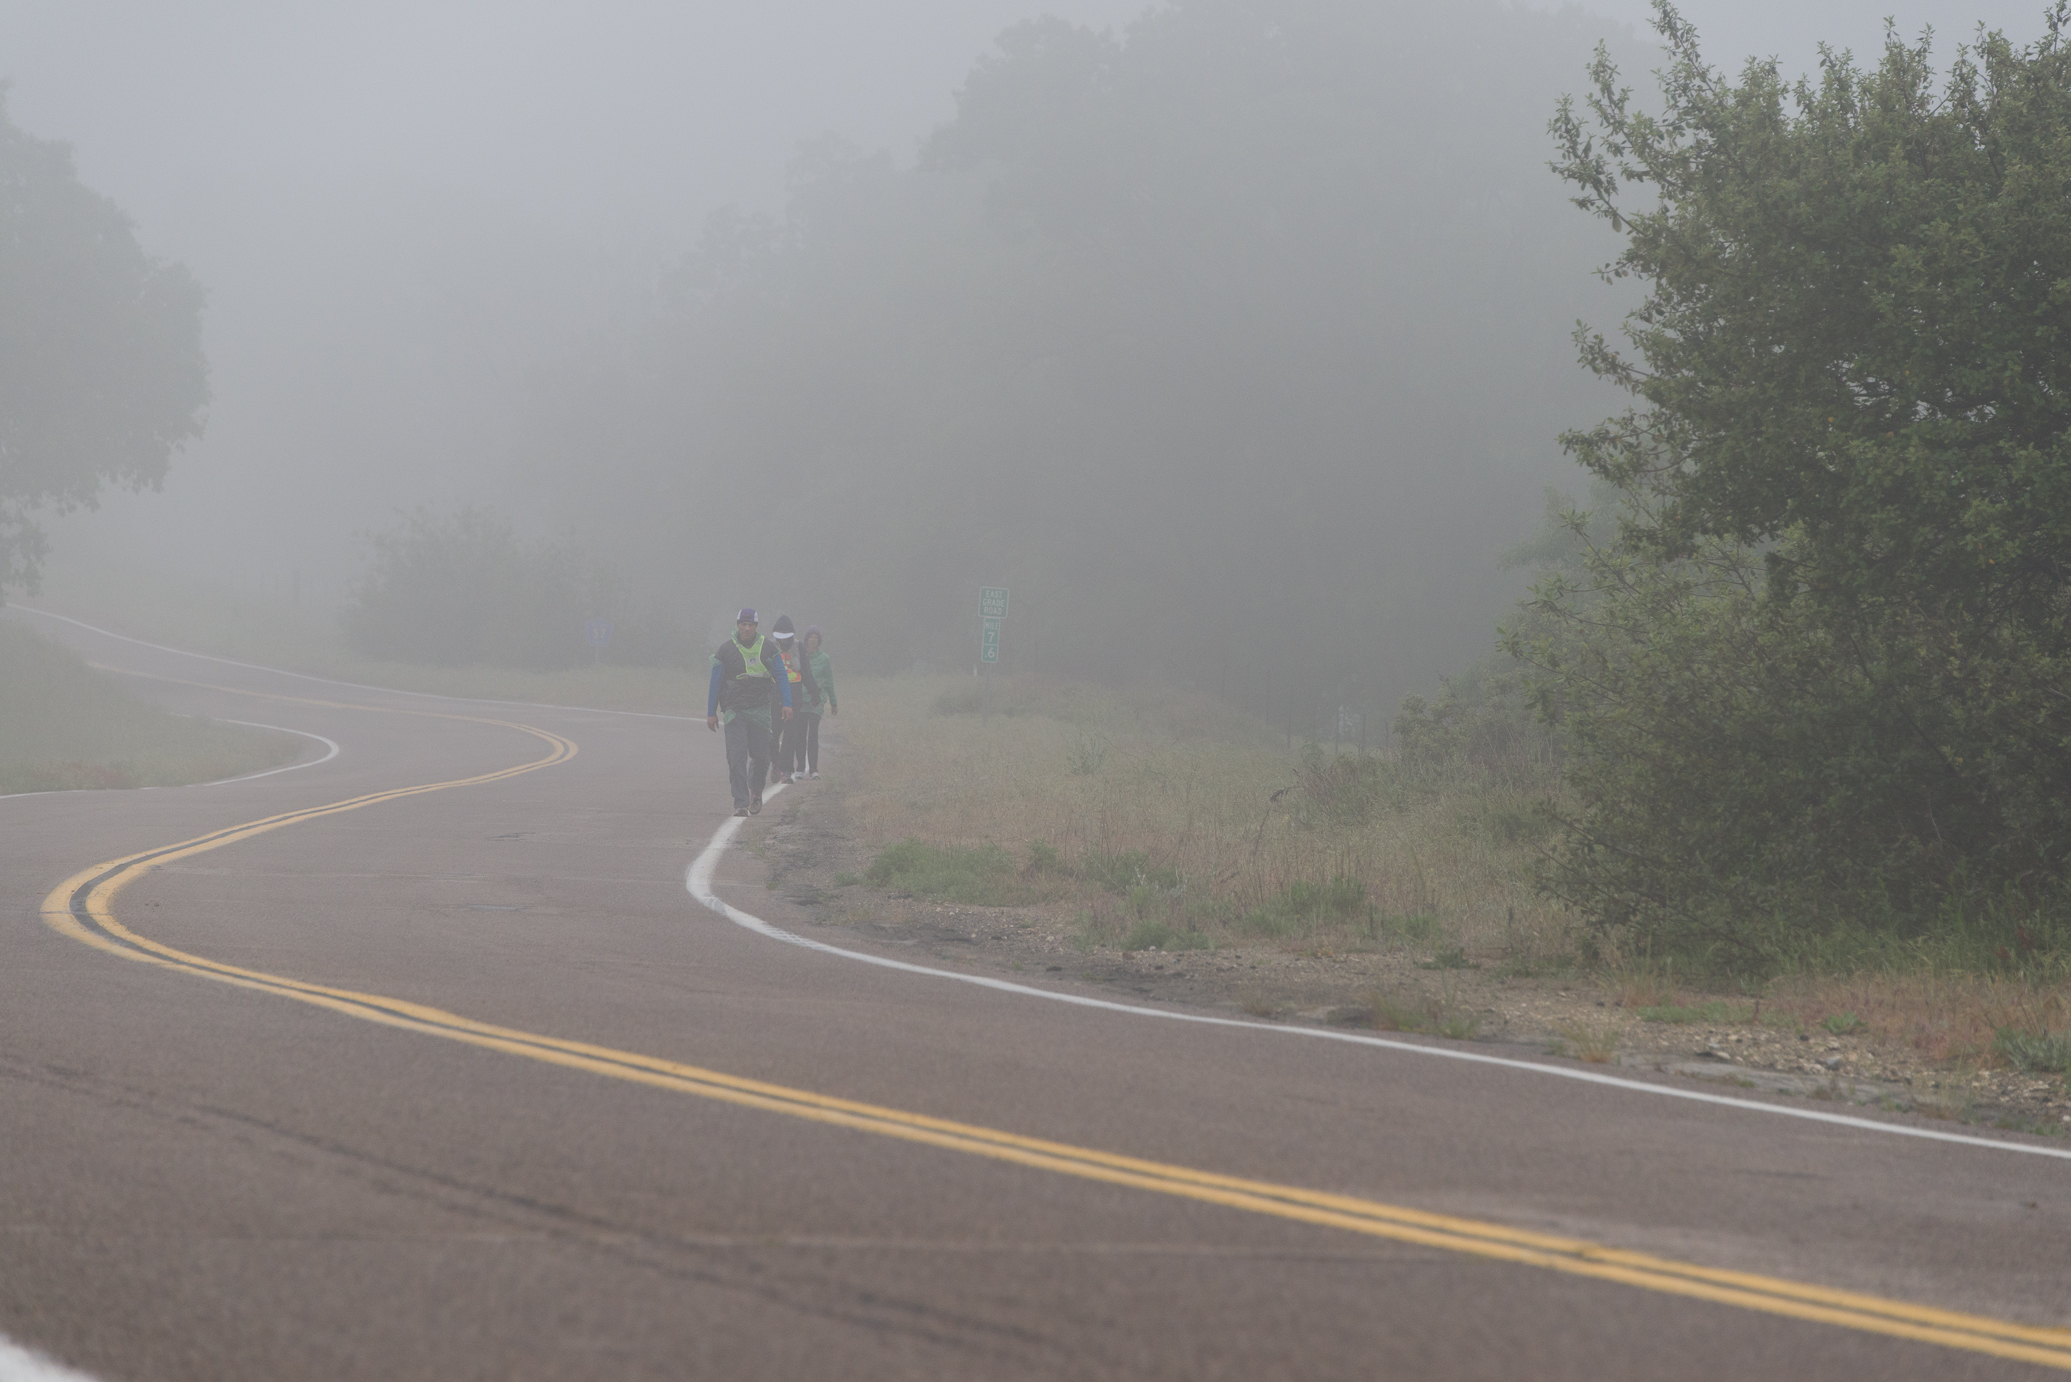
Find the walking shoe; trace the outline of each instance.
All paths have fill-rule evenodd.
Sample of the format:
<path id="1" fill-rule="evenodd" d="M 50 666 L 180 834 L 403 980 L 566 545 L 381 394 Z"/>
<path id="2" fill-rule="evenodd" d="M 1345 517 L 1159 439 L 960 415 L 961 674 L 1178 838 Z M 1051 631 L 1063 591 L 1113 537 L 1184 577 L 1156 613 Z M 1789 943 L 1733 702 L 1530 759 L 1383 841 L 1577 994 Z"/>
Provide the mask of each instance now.
<path id="1" fill-rule="evenodd" d="M 808 777 L 813 780 L 820 780 L 821 774 L 815 770 L 809 773 Z"/>
<path id="2" fill-rule="evenodd" d="M 734 817 L 747 817 L 750 813 L 747 808 L 744 807 L 735 809 L 733 813 Z"/>
<path id="3" fill-rule="evenodd" d="M 759 793 L 751 797 L 751 801 L 748 810 L 749 814 L 756 814 L 762 809 L 763 803 L 762 797 Z"/>
<path id="4" fill-rule="evenodd" d="M 795 784 L 806 780 L 806 775 L 802 772 L 793 772 L 790 776 L 790 781 Z"/>

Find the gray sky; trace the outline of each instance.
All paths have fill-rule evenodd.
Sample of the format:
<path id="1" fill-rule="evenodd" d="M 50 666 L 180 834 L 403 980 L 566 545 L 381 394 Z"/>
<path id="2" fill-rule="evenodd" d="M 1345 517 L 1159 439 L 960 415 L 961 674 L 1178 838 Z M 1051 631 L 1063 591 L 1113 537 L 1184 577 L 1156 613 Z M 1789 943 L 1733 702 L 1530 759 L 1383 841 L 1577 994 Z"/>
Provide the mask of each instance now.
<path id="1" fill-rule="evenodd" d="M 75 143 L 83 177 L 133 211 L 157 251 L 200 261 L 214 243 L 208 189 L 224 181 L 435 183 L 522 203 L 530 216 L 583 231 L 628 220 L 681 227 L 723 203 L 771 204 L 780 191 L 783 163 L 799 139 L 835 131 L 863 147 L 903 150 L 952 111 L 952 94 L 973 59 L 1005 25 L 1045 10 L 1098 27 L 1124 22 L 1143 8 L 1138 0 L 882 0 L 870 6 L 775 0 L 748 5 L 605 0 L 579 6 L 518 0 L 332 4 L 110 3 L 106 0 L 11 0 L 0 7 L 0 75 L 12 76 L 14 114 L 26 129 Z"/>
<path id="2" fill-rule="evenodd" d="M 95 523 L 138 544 L 159 536 L 171 551 L 205 546 L 257 571 L 304 561 L 339 575 L 352 560 L 342 533 L 380 523 L 394 505 L 482 496 L 522 510 L 483 467 L 528 357 L 580 335 L 690 242 L 702 217 L 719 205 L 777 206 L 786 162 L 799 140 L 828 133 L 907 159 L 922 136 L 952 113 L 954 89 L 1000 28 L 1044 11 L 1098 27 L 1126 25 L 1142 0 L 760 0 L 756 4 L 602 0 L 579 6 L 522 0 L 371 0 L 317 4 L 0 0 L 0 78 L 12 79 L 12 116 L 29 132 L 73 143 L 82 178 L 133 214 L 147 251 L 187 263 L 211 291 L 208 337 L 216 394 L 207 439 L 177 459 L 166 495 L 120 502 Z M 1887 13 L 1909 34 L 1935 24 L 1946 55 L 1982 19 L 2025 40 L 2041 31 L 2039 0 L 1686 0 L 1684 8 L 1721 64 L 1772 51 L 1802 68 L 1820 37 L 1872 53 Z M 324 516 L 306 531 L 262 537 L 240 515 L 296 508 Z M 1590 0 L 1612 22 L 1644 24 L 1644 0 Z M 197 544 L 189 529 L 214 523 L 216 536 Z"/>
<path id="3" fill-rule="evenodd" d="M 438 182 L 523 201 L 532 215 L 585 231 L 626 220 L 679 226 L 726 202 L 768 205 L 779 194 L 782 162 L 800 138 L 836 131 L 861 146 L 904 152 L 951 111 L 952 93 L 975 57 L 1004 25 L 1044 12 L 1100 27 L 1124 24 L 1145 7 L 1141 0 L 882 0 L 870 5 L 768 0 L 753 5 L 606 0 L 580 6 L 481 0 L 336 4 L 112 3 L 107 0 L 12 0 L 0 5 L 0 76 L 12 78 L 15 117 L 33 132 L 74 142 L 85 178 L 132 210 L 158 252 L 203 260 L 216 239 L 206 191 L 223 180 Z M 1931 23 L 1951 48 L 1981 20 L 2026 38 L 2040 32 L 2041 0 L 1685 0 L 1683 7 L 1721 63 L 1776 52 L 1794 69 L 1810 63 L 1819 38 L 1873 52 L 1887 14 L 1910 36 Z M 1581 7 L 1634 27 L 1645 24 L 1647 0 L 1593 0 Z"/>

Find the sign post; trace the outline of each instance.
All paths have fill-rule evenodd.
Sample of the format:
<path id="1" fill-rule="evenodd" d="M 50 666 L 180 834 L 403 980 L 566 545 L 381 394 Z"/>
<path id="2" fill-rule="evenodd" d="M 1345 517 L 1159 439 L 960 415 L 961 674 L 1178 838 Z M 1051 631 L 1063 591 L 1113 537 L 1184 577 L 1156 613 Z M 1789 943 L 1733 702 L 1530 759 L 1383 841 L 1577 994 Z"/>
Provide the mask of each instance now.
<path id="1" fill-rule="evenodd" d="M 612 629 L 611 621 L 600 617 L 590 619 L 586 625 L 586 633 L 589 643 L 593 650 L 593 667 L 601 662 L 601 651 L 608 643 Z"/>
<path id="2" fill-rule="evenodd" d="M 983 667 L 985 681 L 981 717 L 982 722 L 989 718 L 990 691 L 993 668 L 999 660 L 1000 635 L 1003 621 L 1008 609 L 1008 589 L 1003 587 L 981 587 L 981 629 L 980 662 Z"/>

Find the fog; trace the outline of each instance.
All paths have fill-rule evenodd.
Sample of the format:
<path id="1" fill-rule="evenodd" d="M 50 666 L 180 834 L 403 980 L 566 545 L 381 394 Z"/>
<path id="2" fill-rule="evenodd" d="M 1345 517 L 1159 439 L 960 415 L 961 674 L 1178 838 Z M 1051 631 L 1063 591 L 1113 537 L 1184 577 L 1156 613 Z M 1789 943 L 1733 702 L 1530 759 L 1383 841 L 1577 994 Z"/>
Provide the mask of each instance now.
<path id="1" fill-rule="evenodd" d="M 59 562 L 101 555 L 253 589 L 298 570 L 307 590 L 337 597 L 362 559 L 355 536 L 416 505 L 489 504 L 529 532 L 572 539 L 620 569 L 630 621 L 702 638 L 715 611 L 742 600 L 792 608 L 862 668 L 968 664 L 978 583 L 1013 587 L 1006 662 L 1021 669 L 1188 682 L 1267 710 L 1291 675 L 1330 681 L 1334 696 L 1377 707 L 1480 655 L 1521 578 L 1497 559 L 1536 519 L 1544 484 L 1581 488 L 1553 438 L 1616 405 L 1572 363 L 1575 318 L 1610 327 L 1629 299 L 1591 276 L 1615 248 L 1547 173 L 1546 117 L 1605 38 L 1638 86 L 1654 59 L 1637 0 L 1561 9 L 1367 0 L 1195 0 L 1146 12 L 1139 0 L 912 0 L 874 5 L 137 5 L 0 4 L 0 68 L 16 125 L 74 146 L 80 179 L 129 211 L 149 252 L 185 263 L 206 286 L 214 397 L 205 439 L 177 457 L 164 492 L 122 497 L 55 526 Z M 2040 3 L 1688 3 L 1715 64 L 1770 54 L 1803 71 L 1820 39 L 1873 55 L 1888 13 L 1908 36 L 1933 24 L 1944 61 L 1980 19 L 2024 41 L 2040 31 Z M 994 46 L 1001 32 L 1042 13 L 1062 21 Z"/>

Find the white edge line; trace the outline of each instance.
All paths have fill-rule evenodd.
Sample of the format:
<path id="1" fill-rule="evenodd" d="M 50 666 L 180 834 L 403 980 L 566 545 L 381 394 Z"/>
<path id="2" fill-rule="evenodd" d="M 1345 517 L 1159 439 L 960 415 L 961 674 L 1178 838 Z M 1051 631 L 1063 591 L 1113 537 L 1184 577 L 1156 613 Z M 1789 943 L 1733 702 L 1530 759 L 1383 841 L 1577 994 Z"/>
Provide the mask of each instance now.
<path id="1" fill-rule="evenodd" d="M 195 786 L 211 786 L 250 781 L 278 774 L 317 766 L 338 757 L 341 751 L 337 742 L 322 735 L 281 726 L 238 720 L 224 720 L 218 722 L 275 731 L 312 739 L 327 746 L 328 752 L 320 758 L 236 777 L 216 780 Z"/>
<path id="2" fill-rule="evenodd" d="M 61 621 L 109 638 L 184 657 L 301 680 L 393 695 L 418 697 L 459 703 L 617 715 L 687 722 L 702 722 L 704 717 L 503 700 L 463 697 L 385 687 L 295 672 L 159 644 L 109 631 L 70 617 L 16 603 L 11 603 L 0 607 Z"/>
<path id="3" fill-rule="evenodd" d="M 90 1375 L 67 1367 L 39 1352 L 24 1347 L 0 1334 L 0 1382 L 94 1382 Z"/>
<path id="4" fill-rule="evenodd" d="M 1440 1046 L 1432 1046 L 1324 1028 L 1300 1027 L 1162 1009 L 1049 990 L 995 978 L 940 969 L 841 948 L 783 930 L 722 900 L 713 890 L 713 878 L 722 855 L 746 820 L 729 816 L 685 872 L 686 889 L 696 901 L 742 927 L 763 936 L 825 954 L 901 972 L 951 980 L 1001 992 L 1130 1015 L 1381 1048 L 1396 1052 L 1464 1061 L 1625 1090 L 1899 1136 L 2070 1160 L 2069 1150 L 1913 1127 L 1836 1113 L 1757 1102 L 1712 1093 L 1644 1082 L 1605 1074 Z M 764 799 L 784 789 L 773 784 Z"/>

